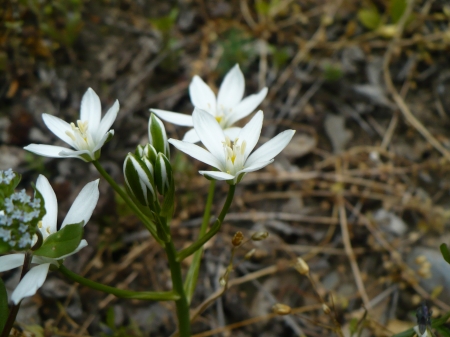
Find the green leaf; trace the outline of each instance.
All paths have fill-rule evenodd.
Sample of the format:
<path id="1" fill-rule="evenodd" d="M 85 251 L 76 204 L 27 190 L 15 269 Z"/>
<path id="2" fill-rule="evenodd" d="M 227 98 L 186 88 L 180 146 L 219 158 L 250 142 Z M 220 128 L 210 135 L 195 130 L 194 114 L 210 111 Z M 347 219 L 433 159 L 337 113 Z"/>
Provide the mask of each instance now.
<path id="1" fill-rule="evenodd" d="M 81 223 L 67 225 L 56 233 L 52 234 L 45 240 L 43 244 L 39 249 L 34 252 L 34 255 L 42 256 L 56 259 L 62 256 L 72 253 L 78 246 L 81 241 L 83 234 L 83 227 L 84 221 L 80 222 Z"/>
<path id="2" fill-rule="evenodd" d="M 389 10 L 392 22 L 392 23 L 396 24 L 400 19 L 405 11 L 407 6 L 407 1 L 405 0 L 392 0 L 390 6 Z"/>
<path id="3" fill-rule="evenodd" d="M 446 262 L 450 264 L 450 252 L 446 244 L 444 243 L 443 242 L 440 246 L 440 250 L 443 257 Z"/>
<path id="4" fill-rule="evenodd" d="M 381 17 L 377 9 L 373 6 L 374 7 L 359 10 L 357 15 L 359 20 L 361 23 L 363 25 L 370 30 L 374 30 L 378 28 L 381 23 Z"/>
<path id="5" fill-rule="evenodd" d="M 0 279 L 0 331 L 3 331 L 3 329 L 6 323 L 9 314 L 8 305 L 8 298 L 5 286 L 1 278 Z"/>

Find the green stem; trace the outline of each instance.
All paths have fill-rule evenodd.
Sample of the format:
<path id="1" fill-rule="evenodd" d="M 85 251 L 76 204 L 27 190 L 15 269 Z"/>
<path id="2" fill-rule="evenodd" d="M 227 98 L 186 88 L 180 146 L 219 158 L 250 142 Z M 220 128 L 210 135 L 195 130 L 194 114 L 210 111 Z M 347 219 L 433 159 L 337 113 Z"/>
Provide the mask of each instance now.
<path id="1" fill-rule="evenodd" d="M 185 281 L 184 286 L 186 294 L 189 304 L 192 299 L 197 283 L 200 266 L 201 259 L 203 251 L 203 246 L 194 253 L 192 262 L 187 273 Z M 203 218 L 198 237 L 200 238 L 204 236 L 207 230 L 210 219 L 211 209 L 215 190 L 216 180 L 211 180 L 204 212 Z"/>
<path id="2" fill-rule="evenodd" d="M 230 185 L 226 201 L 218 218 L 214 223 L 210 230 L 203 236 L 199 238 L 196 242 L 193 243 L 188 247 L 180 251 L 177 255 L 177 261 L 182 261 L 183 260 L 197 251 L 219 231 L 222 223 L 231 205 L 234 195 L 236 185 Z"/>
<path id="3" fill-rule="evenodd" d="M 166 243 L 165 247 L 164 247 L 168 258 L 169 266 L 171 273 L 172 282 L 173 286 L 173 290 L 179 295 L 179 299 L 175 301 L 178 321 L 179 337 L 191 337 L 190 324 L 190 316 L 189 305 L 183 285 L 183 280 L 181 270 L 181 263 L 177 259 L 177 253 L 172 240 L 170 238 L 170 241 Z"/>
<path id="4" fill-rule="evenodd" d="M 106 179 L 111 186 L 121 197 L 126 203 L 129 206 L 142 222 L 152 235 L 158 242 L 162 247 L 164 244 L 161 239 L 158 238 L 156 227 L 131 199 L 129 197 L 126 193 L 114 180 L 104 169 L 99 162 L 100 161 L 94 160 L 96 161 L 91 161 L 101 175 Z"/>
<path id="5" fill-rule="evenodd" d="M 8 318 L 3 328 L 3 330 L 1 334 L 1 337 L 6 337 L 10 336 L 10 332 L 12 328 L 19 310 L 21 302 L 17 303 L 19 304 L 13 304 L 9 312 Z M 32 257 L 32 253 L 26 252 L 24 258 L 24 262 L 20 278 L 21 281 L 23 278 L 29 270 L 30 268 Z"/>
<path id="6" fill-rule="evenodd" d="M 172 300 L 176 301 L 181 298 L 176 293 L 172 291 L 168 292 L 142 292 L 126 290 L 120 289 L 102 284 L 85 278 L 73 272 L 68 269 L 63 265 L 61 265 L 58 270 L 68 278 L 74 281 L 91 288 L 97 290 L 114 295 L 121 298 L 136 299 L 144 300 L 167 301 Z"/>

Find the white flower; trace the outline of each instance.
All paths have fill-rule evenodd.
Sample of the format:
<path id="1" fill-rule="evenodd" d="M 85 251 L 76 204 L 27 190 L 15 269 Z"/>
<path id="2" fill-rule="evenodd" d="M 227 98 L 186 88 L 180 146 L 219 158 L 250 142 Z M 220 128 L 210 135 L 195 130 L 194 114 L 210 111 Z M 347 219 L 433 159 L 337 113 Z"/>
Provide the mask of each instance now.
<path id="1" fill-rule="evenodd" d="M 232 141 L 224 132 L 215 118 L 207 112 L 200 109 L 195 109 L 193 113 L 193 121 L 194 127 L 203 144 L 209 151 L 189 142 L 169 139 L 170 143 L 180 150 L 197 159 L 218 169 L 220 171 L 200 171 L 199 173 L 217 180 L 226 180 L 233 184 L 239 182 L 246 173 L 258 170 L 273 162 L 273 158 L 281 152 L 287 145 L 292 138 L 295 132 L 294 130 L 286 130 L 264 144 L 250 155 L 259 139 L 263 121 L 263 111 L 258 111 L 248 124 L 242 128 L 237 137 Z"/>
<path id="2" fill-rule="evenodd" d="M 34 295 L 44 282 L 51 264 L 58 265 L 57 261 L 76 253 L 87 245 L 87 241 L 83 239 L 74 251 L 56 259 L 39 256 L 32 257 L 32 263 L 37 265 L 31 268 L 18 285 L 12 294 L 11 299 L 16 305 L 24 298 Z M 82 189 L 72 205 L 63 222 L 61 228 L 69 224 L 79 223 L 84 221 L 84 225 L 88 222 L 98 201 L 99 195 L 98 187 L 99 179 L 89 183 Z M 42 218 L 42 223 L 39 228 L 42 234 L 44 241 L 52 234 L 57 232 L 57 210 L 58 206 L 56 196 L 49 182 L 44 176 L 40 175 L 37 181 L 36 186 L 43 198 L 45 202 L 46 215 Z M 17 253 L 0 257 L 0 272 L 6 271 L 23 265 L 24 261 L 24 253 Z"/>
<path id="3" fill-rule="evenodd" d="M 25 147 L 24 149 L 42 156 L 58 158 L 72 157 L 79 158 L 85 161 L 91 161 L 99 158 L 101 146 L 114 135 L 114 130 L 109 130 L 116 118 L 119 108 L 119 103 L 117 100 L 101 120 L 101 104 L 98 96 L 93 89 L 89 88 L 84 95 L 82 99 L 80 111 L 80 119 L 76 123 L 68 123 L 57 117 L 43 113 L 43 119 L 45 124 L 55 135 L 75 149 L 74 150 L 59 146 L 36 144 L 31 144 Z"/>
<path id="4" fill-rule="evenodd" d="M 230 139 L 235 139 L 241 128 L 237 127 L 233 127 L 233 124 L 252 113 L 256 108 L 266 97 L 268 89 L 265 87 L 259 93 L 251 95 L 243 99 L 245 87 L 245 79 L 237 63 L 226 75 L 220 87 L 217 98 L 212 90 L 197 74 L 193 79 L 189 87 L 189 91 L 192 104 L 197 108 L 203 109 L 216 118 L 220 126 Z M 192 116 L 173 112 L 155 109 L 150 109 L 159 117 L 166 121 L 177 125 L 193 127 Z M 184 135 L 183 141 L 194 143 L 201 140 L 193 128 Z"/>

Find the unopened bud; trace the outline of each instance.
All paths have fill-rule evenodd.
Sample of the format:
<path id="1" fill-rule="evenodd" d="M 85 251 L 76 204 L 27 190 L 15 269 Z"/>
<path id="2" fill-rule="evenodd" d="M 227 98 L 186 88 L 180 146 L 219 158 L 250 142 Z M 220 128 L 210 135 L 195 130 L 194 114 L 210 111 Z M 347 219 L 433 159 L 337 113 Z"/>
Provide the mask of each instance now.
<path id="1" fill-rule="evenodd" d="M 269 233 L 265 231 L 260 231 L 262 232 L 257 232 L 252 235 L 251 239 L 254 241 L 261 241 L 266 239 L 269 235 Z"/>
<path id="2" fill-rule="evenodd" d="M 322 305 L 322 309 L 325 314 L 330 314 L 331 311 L 329 307 L 324 302 Z"/>
<path id="3" fill-rule="evenodd" d="M 279 315 L 287 315 L 291 313 L 291 307 L 287 305 L 279 303 L 276 303 L 272 308 L 273 312 Z"/>
<path id="4" fill-rule="evenodd" d="M 225 287 L 227 283 L 227 281 L 226 277 L 223 276 L 219 278 L 219 284 L 223 287 Z"/>
<path id="5" fill-rule="evenodd" d="M 244 258 L 248 260 L 251 259 L 254 254 L 255 254 L 256 250 L 254 247 L 253 249 L 246 253 L 244 257 Z"/>
<path id="6" fill-rule="evenodd" d="M 161 120 L 152 113 L 150 117 L 148 127 L 149 141 L 154 147 L 158 153 L 162 153 L 168 158 L 170 158 L 169 144 L 167 140 L 167 136 L 164 125 Z"/>
<path id="7" fill-rule="evenodd" d="M 153 180 L 153 176 L 143 161 L 138 158 L 133 154 L 129 153 L 126 158 L 124 162 L 123 170 L 126 184 L 128 192 L 140 203 L 145 206 L 152 206 L 156 198 L 156 194 Z"/>
<path id="8" fill-rule="evenodd" d="M 156 160 L 158 154 L 156 150 L 152 144 L 146 144 L 146 145 L 143 149 L 143 157 L 147 158 L 152 164 L 154 164 Z"/>
<path id="9" fill-rule="evenodd" d="M 161 195 L 165 195 L 172 185 L 173 183 L 173 177 L 172 168 L 170 162 L 166 156 L 162 153 L 158 153 L 155 164 L 154 180 L 157 187 L 158 191 Z"/>
<path id="10" fill-rule="evenodd" d="M 295 265 L 295 269 L 301 274 L 303 275 L 307 275 L 309 272 L 309 267 L 307 263 L 301 258 L 297 258 L 297 261 Z"/>
<path id="11" fill-rule="evenodd" d="M 243 232 L 239 231 L 235 233 L 232 239 L 232 244 L 234 247 L 238 247 L 242 242 L 244 238 Z"/>

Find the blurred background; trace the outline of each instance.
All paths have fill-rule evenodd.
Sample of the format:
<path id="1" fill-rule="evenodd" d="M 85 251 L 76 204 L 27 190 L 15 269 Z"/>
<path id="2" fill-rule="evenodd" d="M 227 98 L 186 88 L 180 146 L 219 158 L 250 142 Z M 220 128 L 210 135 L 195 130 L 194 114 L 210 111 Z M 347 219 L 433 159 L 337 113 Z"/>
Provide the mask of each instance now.
<path id="1" fill-rule="evenodd" d="M 23 187 L 29 187 L 41 173 L 48 177 L 58 196 L 61 221 L 82 185 L 97 178 L 96 170 L 79 160 L 42 158 L 21 149 L 31 143 L 62 144 L 43 124 L 41 113 L 53 114 L 69 122 L 78 120 L 81 96 L 91 86 L 101 98 L 104 112 L 117 98 L 122 106 L 114 126 L 115 136 L 102 150 L 101 162 L 118 182 L 123 182 L 122 165 L 125 155 L 146 142 L 149 107 L 192 114 L 188 88 L 193 75 L 200 75 L 216 92 L 226 72 L 238 63 L 246 79 L 246 97 L 267 86 L 270 91 L 260 107 L 266 115 L 261 142 L 288 128 L 298 130 L 292 142 L 270 167 L 247 176 L 238 188 L 233 206 L 219 235 L 206 248 L 193 308 L 220 288 L 219 280 L 230 261 L 232 236 L 240 229 L 247 238 L 256 231 L 265 230 L 271 234 L 267 240 L 246 245 L 237 254 L 230 289 L 192 325 L 196 336 L 332 336 L 335 322 L 322 312 L 317 293 L 327 300 L 337 321 L 350 336 L 389 336 L 414 326 L 416 307 L 426 298 L 436 316 L 450 310 L 450 268 L 439 254 L 439 244 L 449 243 L 450 139 L 448 134 L 450 106 L 450 6 L 448 1 L 358 0 L 234 0 L 230 1 L 184 0 L 175 1 L 3 0 L 0 11 L 0 169 L 12 168 L 23 174 Z M 121 300 L 71 283 L 53 272 L 37 295 L 23 303 L 19 316 L 21 328 L 38 336 L 168 336 L 174 329 L 174 305 Z M 84 234 L 90 246 L 65 261 L 68 268 L 102 283 L 137 290 L 170 290 L 170 277 L 163 252 L 103 180 L 99 205 Z M 178 198 L 172 231 L 180 249 L 196 239 L 209 182 L 196 172 L 205 166 L 173 149 L 172 161 L 177 170 Z M 312 290 L 311 283 L 292 268 L 292 261 L 300 255 L 308 262 L 318 292 Z M 296 308 L 293 315 L 280 317 L 270 315 L 272 305 L 278 301 Z M 187 129 L 165 123 L 170 137 L 181 139 Z M 19 276 L 18 271 L 1 275 L 9 288 L 14 290 Z M 226 186 L 219 183 L 215 199 L 216 212 L 224 201 Z M 243 257 L 252 248 L 257 249 L 250 260 Z"/>

